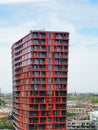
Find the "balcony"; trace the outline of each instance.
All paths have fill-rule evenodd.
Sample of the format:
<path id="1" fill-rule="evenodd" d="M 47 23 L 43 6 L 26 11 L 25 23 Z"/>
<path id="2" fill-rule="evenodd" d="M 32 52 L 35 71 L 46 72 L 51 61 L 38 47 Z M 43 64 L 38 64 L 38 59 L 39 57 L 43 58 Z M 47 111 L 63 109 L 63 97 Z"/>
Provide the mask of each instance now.
<path id="1" fill-rule="evenodd" d="M 45 40 L 34 39 L 34 44 L 37 45 L 41 45 L 39 44 L 44 45 L 45 45 Z"/>
<path id="2" fill-rule="evenodd" d="M 34 104 L 33 107 L 35 110 L 38 110 L 38 104 Z"/>
<path id="3" fill-rule="evenodd" d="M 34 128 L 34 124 L 30 124 L 28 127 L 29 130 L 33 130 Z"/>
<path id="4" fill-rule="evenodd" d="M 61 76 L 65 76 L 63 77 L 67 76 L 66 72 L 55 72 L 55 76 L 60 77 Z"/>
<path id="5" fill-rule="evenodd" d="M 62 82 L 66 83 L 67 82 L 67 78 L 62 78 L 64 77 L 60 78 L 54 78 L 53 81 L 54 83 L 59 82 L 61 82 L 64 83 Z"/>
<path id="6" fill-rule="evenodd" d="M 67 96 L 67 92 L 65 91 L 56 91 L 56 96 Z M 64 99 L 63 100 L 64 102 Z"/>
<path id="7" fill-rule="evenodd" d="M 32 78 L 32 83 L 35 83 L 33 84 L 38 83 L 45 83 L 46 81 L 46 79 L 44 78 Z"/>
<path id="8" fill-rule="evenodd" d="M 38 112 L 36 111 L 32 111 L 34 112 L 30 111 L 29 114 L 29 116 L 38 116 Z"/>
<path id="9" fill-rule="evenodd" d="M 66 104 L 56 104 L 56 109 L 66 109 Z"/>
<path id="10" fill-rule="evenodd" d="M 55 116 L 59 116 L 60 115 L 60 111 L 54 111 L 53 114 Z M 57 108 L 57 105 L 56 106 Z"/>
<path id="11" fill-rule="evenodd" d="M 35 59 L 34 62 L 36 64 L 45 64 L 45 59 Z"/>
<path id="12" fill-rule="evenodd" d="M 33 91 L 35 92 L 30 92 L 30 96 L 38 96 L 38 91 Z"/>
<path id="13" fill-rule="evenodd" d="M 44 130 L 45 129 L 45 125 L 43 124 L 39 124 L 38 126 L 38 130 Z"/>
<path id="14" fill-rule="evenodd" d="M 38 118 L 30 118 L 29 121 L 31 123 L 38 123 Z"/>
<path id="15" fill-rule="evenodd" d="M 61 65 L 66 64 L 67 64 L 67 61 L 63 59 L 56 59 L 55 62 L 55 64 L 63 64 Z"/>
<path id="16" fill-rule="evenodd" d="M 44 34 L 46 33 L 40 33 L 40 38 L 44 39 L 46 35 Z"/>
<path id="17" fill-rule="evenodd" d="M 62 116 L 66 116 L 66 111 L 64 109 L 62 112 Z"/>
<path id="18" fill-rule="evenodd" d="M 56 39 L 65 39 L 66 38 L 66 34 L 62 33 L 56 33 L 55 36 Z"/>
<path id="19" fill-rule="evenodd" d="M 47 115 L 46 111 L 42 111 L 41 114 L 43 116 L 47 116 Z"/>
<path id="20" fill-rule="evenodd" d="M 40 123 L 46 122 L 46 118 L 40 118 Z"/>
<path id="21" fill-rule="evenodd" d="M 61 119 L 60 117 L 60 122 L 66 122 L 66 117 L 62 117 Z"/>
<path id="22" fill-rule="evenodd" d="M 46 109 L 46 104 L 40 104 L 40 109 Z"/>
<path id="23" fill-rule="evenodd" d="M 32 36 L 34 38 L 38 38 L 38 33 L 36 32 L 37 33 L 33 33 Z"/>
<path id="24" fill-rule="evenodd" d="M 47 95 L 45 91 L 40 91 L 40 94 L 38 95 L 42 96 L 46 96 Z"/>

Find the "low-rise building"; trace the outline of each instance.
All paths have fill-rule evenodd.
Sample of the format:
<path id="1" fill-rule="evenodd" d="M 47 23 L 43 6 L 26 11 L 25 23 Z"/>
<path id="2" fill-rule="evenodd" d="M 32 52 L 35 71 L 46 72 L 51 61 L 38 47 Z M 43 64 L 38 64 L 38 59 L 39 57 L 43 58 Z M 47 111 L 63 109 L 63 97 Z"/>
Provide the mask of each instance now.
<path id="1" fill-rule="evenodd" d="M 98 123 L 98 111 L 93 111 L 95 112 L 90 112 L 90 120 L 93 121 L 97 121 Z"/>
<path id="2" fill-rule="evenodd" d="M 68 121 L 67 124 L 67 130 L 98 130 L 97 126 L 98 126 L 97 122 L 86 120 L 81 120 L 83 121 L 79 120 L 75 120 L 71 121 Z"/>

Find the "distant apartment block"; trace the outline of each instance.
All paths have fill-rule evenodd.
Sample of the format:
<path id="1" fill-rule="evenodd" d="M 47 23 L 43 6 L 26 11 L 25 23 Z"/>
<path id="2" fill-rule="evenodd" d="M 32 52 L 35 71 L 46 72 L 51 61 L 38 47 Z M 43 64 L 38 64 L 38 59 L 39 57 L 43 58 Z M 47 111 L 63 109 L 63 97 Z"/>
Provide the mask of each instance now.
<path id="1" fill-rule="evenodd" d="M 85 120 L 75 120 L 71 121 L 68 121 L 67 124 L 67 130 L 98 130 L 98 123 L 93 121 Z"/>
<path id="2" fill-rule="evenodd" d="M 98 122 L 98 111 L 92 111 L 94 112 L 89 112 L 90 118 L 91 121 L 95 121 Z"/>
<path id="3" fill-rule="evenodd" d="M 17 130 L 66 130 L 66 103 L 67 91 L 68 69 L 68 59 L 69 37 L 69 33 L 67 32 L 62 32 L 42 31 L 31 31 L 30 33 L 13 44 L 12 49 L 12 57 L 13 89 L 13 114 L 14 120 L 13 118 L 14 129 Z"/>

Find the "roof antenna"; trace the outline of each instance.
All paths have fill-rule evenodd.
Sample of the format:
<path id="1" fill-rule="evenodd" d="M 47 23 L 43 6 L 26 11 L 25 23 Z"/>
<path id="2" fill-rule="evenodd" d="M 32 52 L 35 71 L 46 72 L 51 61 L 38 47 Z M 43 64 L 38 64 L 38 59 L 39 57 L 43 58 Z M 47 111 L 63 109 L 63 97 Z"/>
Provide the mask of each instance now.
<path id="1" fill-rule="evenodd" d="M 45 28 L 37 30 L 30 30 L 30 34 L 31 33 L 34 31 L 45 31 Z"/>

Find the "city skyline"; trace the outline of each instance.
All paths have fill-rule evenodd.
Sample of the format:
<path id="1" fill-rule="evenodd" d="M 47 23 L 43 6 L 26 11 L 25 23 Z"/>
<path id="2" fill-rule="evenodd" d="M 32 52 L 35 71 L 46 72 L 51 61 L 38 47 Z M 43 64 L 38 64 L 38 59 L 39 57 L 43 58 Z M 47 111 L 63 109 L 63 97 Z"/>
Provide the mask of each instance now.
<path id="1" fill-rule="evenodd" d="M 11 0 L 0 0 L 0 34 L 0 53 L 1 65 L 0 70 L 1 74 L 0 77 L 1 81 L 0 83 L 1 91 L 4 92 L 11 92 L 12 90 L 12 83 L 11 56 L 11 47 L 14 42 L 18 39 L 22 37 L 26 34 L 31 30 L 39 30 L 44 28 L 47 31 L 58 31 L 56 30 L 62 31 L 66 31 L 70 32 L 70 36 L 69 65 L 69 83 L 68 88 L 69 92 L 82 92 L 80 91 L 87 92 L 98 92 L 98 88 L 97 86 L 98 82 L 97 78 L 98 72 L 97 68 L 98 64 L 97 58 L 98 56 L 98 50 L 97 52 L 98 47 L 97 43 L 98 39 L 97 34 L 98 36 L 98 13 L 97 15 L 98 9 L 98 1 L 96 0 L 95 1 L 91 0 L 79 0 L 81 1 L 73 0 L 69 1 L 65 0 L 60 0 L 62 1 L 56 0 L 28 0 L 30 1 L 24 0 L 15 0 L 14 2 Z"/>

